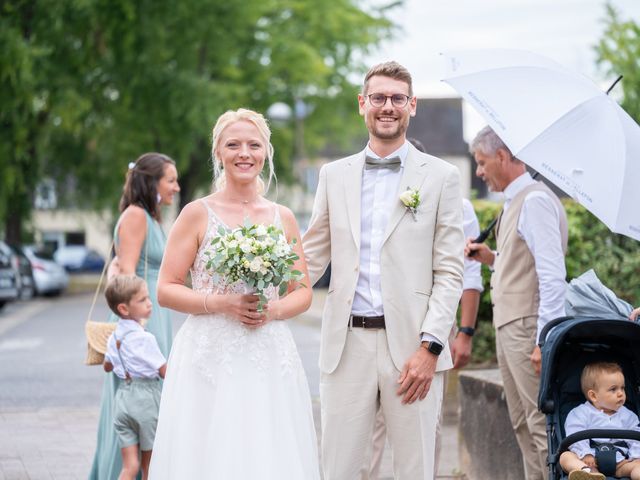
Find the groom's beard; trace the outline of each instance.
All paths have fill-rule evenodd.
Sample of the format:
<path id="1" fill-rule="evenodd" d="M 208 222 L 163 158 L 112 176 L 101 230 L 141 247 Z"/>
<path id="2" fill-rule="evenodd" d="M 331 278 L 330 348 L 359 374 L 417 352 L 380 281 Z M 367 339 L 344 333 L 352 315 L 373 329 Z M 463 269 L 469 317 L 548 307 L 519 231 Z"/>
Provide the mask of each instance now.
<path id="1" fill-rule="evenodd" d="M 386 116 L 383 114 L 374 115 L 370 111 L 368 118 L 365 118 L 365 122 L 371 135 L 377 138 L 385 140 L 392 140 L 404 136 L 407 130 L 409 122 L 409 113 L 402 111 L 401 113 L 388 115 L 397 119 L 393 124 L 394 128 L 384 128 L 381 121 L 376 118 Z"/>

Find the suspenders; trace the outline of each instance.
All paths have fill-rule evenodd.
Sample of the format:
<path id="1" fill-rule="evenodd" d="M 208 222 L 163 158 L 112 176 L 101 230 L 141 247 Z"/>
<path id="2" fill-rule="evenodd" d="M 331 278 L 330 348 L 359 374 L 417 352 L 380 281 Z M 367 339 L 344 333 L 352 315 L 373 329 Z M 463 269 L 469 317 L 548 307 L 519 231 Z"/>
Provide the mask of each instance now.
<path id="1" fill-rule="evenodd" d="M 117 338 L 114 331 L 114 337 L 116 341 L 116 345 L 119 359 L 120 359 L 123 369 L 125 373 L 125 381 L 130 384 L 132 380 L 130 375 L 126 367 L 125 363 L 121 354 L 120 350 L 122 343 L 128 334 L 132 332 L 133 331 L 129 331 L 120 339 Z"/>

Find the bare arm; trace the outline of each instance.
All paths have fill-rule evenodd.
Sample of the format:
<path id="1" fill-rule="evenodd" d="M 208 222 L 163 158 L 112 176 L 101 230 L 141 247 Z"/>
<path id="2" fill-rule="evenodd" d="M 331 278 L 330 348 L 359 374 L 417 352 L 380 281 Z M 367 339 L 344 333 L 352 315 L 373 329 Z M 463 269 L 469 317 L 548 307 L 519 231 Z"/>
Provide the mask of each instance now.
<path id="1" fill-rule="evenodd" d="M 222 313 L 230 315 L 247 324 L 251 324 L 265 316 L 256 312 L 258 297 L 254 295 L 216 294 L 207 294 L 194 291 L 185 285 L 186 278 L 189 270 L 194 261 L 207 228 L 207 214 L 205 208 L 197 202 L 192 202 L 183 209 L 170 231 L 158 278 L 158 300 L 160 305 L 178 311 L 192 314 L 215 313 Z"/>
<path id="2" fill-rule="evenodd" d="M 274 301 L 268 303 L 266 310 L 268 319 L 285 319 L 290 318 L 306 311 L 311 304 L 312 294 L 308 271 L 298 227 L 295 217 L 291 211 L 287 207 L 278 206 L 280 209 L 283 226 L 288 242 L 295 240 L 294 251 L 300 258 L 293 264 L 293 269 L 300 271 L 305 275 L 301 282 L 290 282 L 286 296 Z"/>
<path id="3" fill-rule="evenodd" d="M 116 273 L 127 274 L 134 274 L 141 254 L 142 248 L 147 232 L 146 214 L 142 208 L 137 206 L 131 205 L 123 212 L 119 221 L 118 234 L 119 241 L 116 248 L 117 254 L 117 265 L 119 269 Z"/>
<path id="4" fill-rule="evenodd" d="M 480 292 L 474 289 L 465 289 L 462 294 L 460 305 L 460 326 L 475 328 L 477 314 L 479 306 Z M 454 368 L 462 368 L 468 363 L 471 357 L 472 345 L 472 337 L 459 331 L 454 340 L 452 347 L 452 354 L 454 362 Z"/>

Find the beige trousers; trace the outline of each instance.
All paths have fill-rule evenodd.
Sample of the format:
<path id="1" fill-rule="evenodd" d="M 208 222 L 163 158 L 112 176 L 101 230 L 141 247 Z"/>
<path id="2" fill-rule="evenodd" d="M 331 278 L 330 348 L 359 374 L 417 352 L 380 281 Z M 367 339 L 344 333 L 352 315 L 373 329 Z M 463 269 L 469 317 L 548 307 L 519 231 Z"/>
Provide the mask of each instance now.
<path id="1" fill-rule="evenodd" d="M 346 344 L 340 363 L 335 371 L 330 374 L 322 374 L 320 382 L 322 437 L 322 462 L 325 480 L 364 480 L 369 478 L 369 457 L 376 413 L 379 405 L 387 428 L 388 439 L 393 453 L 393 468 L 395 480 L 433 480 L 435 433 L 442 400 L 442 373 L 435 374 L 429 393 L 425 399 L 409 405 L 402 405 L 401 398 L 397 394 L 399 372 L 395 367 L 389 353 L 385 330 L 353 328 L 347 334 Z"/>
<path id="2" fill-rule="evenodd" d="M 547 446 L 545 416 L 538 411 L 537 404 L 539 385 L 539 377 L 535 374 L 533 366 L 530 360 L 530 356 L 535 346 L 537 327 L 537 316 L 530 316 L 513 321 L 501 327 L 496 330 L 496 345 L 498 362 L 503 380 L 505 394 L 511 423 L 524 460 L 526 480 L 540 480 L 548 478 L 548 469 L 546 464 Z"/>
<path id="3" fill-rule="evenodd" d="M 386 441 L 386 429 L 383 416 L 380 409 L 378 409 L 376 416 L 372 441 L 372 445 L 371 458 L 366 461 L 369 466 L 369 477 L 365 477 L 365 480 L 378 480 Z M 437 476 L 439 462 L 441 442 L 442 408 L 444 406 L 441 404 L 438 421 L 436 425 L 435 455 L 434 468 L 434 477 Z M 448 371 L 443 372 L 442 393 L 442 401 L 443 403 L 448 383 Z M 454 327 L 449 335 L 448 344 L 450 348 L 454 341 L 457 328 Z"/>

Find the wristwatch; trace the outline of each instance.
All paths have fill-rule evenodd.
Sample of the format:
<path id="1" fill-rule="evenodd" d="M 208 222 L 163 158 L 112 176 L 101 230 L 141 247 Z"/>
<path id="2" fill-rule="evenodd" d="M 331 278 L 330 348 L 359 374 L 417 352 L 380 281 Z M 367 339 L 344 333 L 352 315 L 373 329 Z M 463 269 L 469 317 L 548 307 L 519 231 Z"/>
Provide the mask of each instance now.
<path id="1" fill-rule="evenodd" d="M 470 337 L 473 337 L 476 328 L 463 326 L 458 328 L 458 333 L 462 333 Z"/>
<path id="2" fill-rule="evenodd" d="M 443 349 L 443 345 L 437 342 L 433 341 L 426 341 L 421 343 L 421 347 L 426 349 L 429 352 L 437 356 L 441 353 Z"/>

